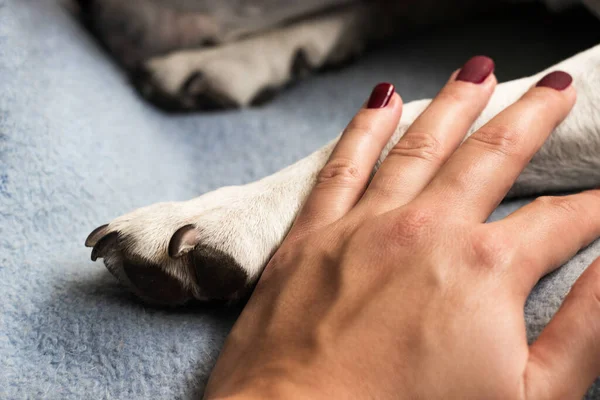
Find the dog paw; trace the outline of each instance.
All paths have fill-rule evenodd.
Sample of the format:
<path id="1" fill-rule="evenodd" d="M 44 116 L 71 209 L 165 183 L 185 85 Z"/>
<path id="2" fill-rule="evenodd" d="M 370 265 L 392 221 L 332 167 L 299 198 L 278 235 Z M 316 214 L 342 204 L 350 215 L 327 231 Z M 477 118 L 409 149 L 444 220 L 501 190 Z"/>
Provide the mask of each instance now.
<path id="1" fill-rule="evenodd" d="M 366 40 L 365 28 L 359 23 L 363 17 L 353 8 L 335 12 L 307 22 L 300 22 L 256 36 L 210 48 L 177 51 L 165 56 L 152 58 L 133 74 L 133 82 L 144 97 L 161 107 L 171 110 L 217 109 L 238 107 L 259 104 L 271 98 L 279 89 L 319 68 L 344 62 L 360 52 Z"/>
<path id="2" fill-rule="evenodd" d="M 193 299 L 202 301 L 215 300 L 235 301 L 250 293 L 264 266 L 287 230 L 284 221 L 290 220 L 268 206 L 274 194 L 262 189 L 252 191 L 252 185 L 238 187 L 226 187 L 189 201 L 161 203 L 138 209 L 92 231 L 86 240 L 85 245 L 92 248 L 91 259 L 95 260 L 102 258 L 108 270 L 137 296 L 150 303 L 166 305 L 181 305 Z"/>

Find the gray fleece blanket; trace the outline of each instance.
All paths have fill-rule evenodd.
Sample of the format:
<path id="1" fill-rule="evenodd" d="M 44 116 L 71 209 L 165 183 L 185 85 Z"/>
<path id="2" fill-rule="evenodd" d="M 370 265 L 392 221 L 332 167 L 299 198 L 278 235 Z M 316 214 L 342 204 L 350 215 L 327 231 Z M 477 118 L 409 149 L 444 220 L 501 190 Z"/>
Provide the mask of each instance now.
<path id="1" fill-rule="evenodd" d="M 233 112 L 173 116 L 162 114 L 140 100 L 117 68 L 55 0 L 0 0 L 0 399 L 198 399 L 226 335 L 239 310 L 213 307 L 166 310 L 148 308 L 126 293 L 100 263 L 92 263 L 82 241 L 94 227 L 136 207 L 163 200 L 183 200 L 227 184 L 241 184 L 267 175 L 306 155 L 335 136 L 367 96 L 372 85 L 383 80 L 394 82 L 407 101 L 435 94 L 450 73 L 472 54 L 485 53 L 496 59 L 500 81 L 534 72 L 599 41 L 600 37 L 579 37 L 571 24 L 598 32 L 596 22 L 580 9 L 558 21 L 537 7 L 492 17 L 457 28 L 443 28 L 409 37 L 371 53 L 359 63 L 339 72 L 320 75 L 291 88 L 266 107 Z M 598 241 L 540 284 L 526 306 L 532 339 L 552 316 L 571 284 L 600 252 Z M 522 204 L 525 200 L 502 205 L 494 216 L 497 220 Z M 593 391 L 589 398 L 600 398 L 600 391 Z"/>

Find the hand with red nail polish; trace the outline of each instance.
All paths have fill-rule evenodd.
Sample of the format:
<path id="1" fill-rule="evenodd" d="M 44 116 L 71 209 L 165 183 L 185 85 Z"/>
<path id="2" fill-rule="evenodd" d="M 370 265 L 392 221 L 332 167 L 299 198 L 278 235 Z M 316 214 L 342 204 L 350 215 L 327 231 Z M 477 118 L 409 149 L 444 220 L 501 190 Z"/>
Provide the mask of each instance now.
<path id="1" fill-rule="evenodd" d="M 465 134 L 486 105 L 496 86 L 493 60 L 477 56 L 466 63 L 407 130 L 372 177 L 373 168 L 400 119 L 403 103 L 391 84 L 377 84 L 368 101 L 346 128 L 284 241 L 267 266 L 253 294 L 229 336 L 208 383 L 205 399 L 492 399 L 513 400 L 580 399 L 600 372 L 600 313 L 597 296 L 600 279 L 600 261 L 591 266 L 576 283 L 558 312 L 534 344 L 527 343 L 523 311 L 526 299 L 537 281 L 600 235 L 600 191 L 594 190 L 569 196 L 540 198 L 499 222 L 485 223 L 489 216 L 552 131 L 571 112 L 576 96 L 569 74 L 553 71 L 514 103 L 464 141 Z"/>

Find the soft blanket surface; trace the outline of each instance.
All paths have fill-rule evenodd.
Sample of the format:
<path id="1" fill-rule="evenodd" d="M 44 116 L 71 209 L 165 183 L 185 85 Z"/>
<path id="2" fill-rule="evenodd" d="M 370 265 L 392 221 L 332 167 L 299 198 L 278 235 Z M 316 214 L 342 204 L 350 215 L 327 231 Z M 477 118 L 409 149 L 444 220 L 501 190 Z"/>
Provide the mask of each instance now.
<path id="1" fill-rule="evenodd" d="M 310 153 L 336 135 L 367 96 L 372 85 L 383 80 L 394 82 L 406 101 L 434 95 L 449 74 L 472 54 L 484 53 L 496 58 L 500 81 L 532 73 L 599 41 L 600 37 L 581 37 L 576 31 L 598 32 L 596 21 L 579 10 L 566 16 L 581 29 L 550 17 L 537 8 L 412 36 L 376 51 L 344 71 L 323 74 L 299 84 L 263 108 L 221 113 L 172 116 L 160 113 L 140 100 L 121 74 L 72 17 L 55 0 L 0 0 L 0 399 L 199 399 L 207 377 L 238 310 L 214 307 L 162 310 L 145 307 L 124 291 L 100 263 L 92 263 L 82 241 L 93 228 L 131 209 L 158 201 L 187 199 L 223 185 L 240 184 L 265 176 Z M 600 252 L 598 241 L 538 286 L 527 307 L 532 339 L 552 316 L 573 281 Z M 493 218 L 500 218 L 524 203 L 520 201 L 502 205 Z M 590 398 L 599 398 L 600 392 L 591 392 Z"/>

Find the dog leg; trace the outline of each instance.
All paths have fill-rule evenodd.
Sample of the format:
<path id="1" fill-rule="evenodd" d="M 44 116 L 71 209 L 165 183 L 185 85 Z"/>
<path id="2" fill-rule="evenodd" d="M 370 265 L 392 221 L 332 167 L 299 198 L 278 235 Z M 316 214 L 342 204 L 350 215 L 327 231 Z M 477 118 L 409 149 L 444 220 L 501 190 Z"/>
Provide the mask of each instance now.
<path id="1" fill-rule="evenodd" d="M 266 263 L 283 239 L 335 145 L 333 141 L 313 154 L 273 175 L 248 185 L 222 188 L 186 202 L 160 203 L 133 211 L 92 232 L 85 243 L 92 248 L 92 259 L 103 257 L 109 270 L 141 297 L 154 302 L 176 304 L 192 299 L 235 299 L 245 294 L 260 275 Z M 558 69 L 565 70 L 573 76 L 578 95 L 576 105 L 565 121 L 559 125 L 516 182 L 508 196 L 524 195 L 598 187 L 600 181 L 600 44 L 534 76 L 498 85 L 487 107 L 470 131 L 469 135 L 516 100 L 547 72 Z M 429 99 L 406 104 L 398 128 L 382 153 L 377 167 L 415 119 L 429 103 Z"/>

